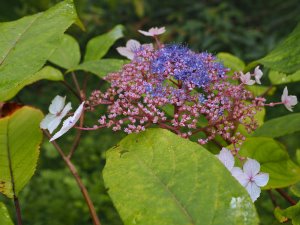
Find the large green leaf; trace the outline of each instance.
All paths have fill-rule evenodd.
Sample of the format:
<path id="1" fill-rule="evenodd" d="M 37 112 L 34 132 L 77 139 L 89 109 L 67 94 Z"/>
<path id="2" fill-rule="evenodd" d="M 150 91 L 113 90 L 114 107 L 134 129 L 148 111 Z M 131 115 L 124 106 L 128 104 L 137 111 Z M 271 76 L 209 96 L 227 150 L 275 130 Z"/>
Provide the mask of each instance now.
<path id="1" fill-rule="evenodd" d="M 13 223 L 10 217 L 6 207 L 1 201 L 0 203 L 0 224 L 3 225 L 13 225 Z"/>
<path id="2" fill-rule="evenodd" d="M 299 70 L 292 74 L 287 76 L 285 73 L 282 73 L 277 71 L 271 70 L 269 73 L 269 78 L 271 82 L 273 85 L 277 85 L 289 83 L 296 82 L 300 81 L 300 70 Z"/>
<path id="3" fill-rule="evenodd" d="M 229 73 L 232 74 L 233 74 L 233 72 L 243 71 L 245 68 L 245 64 L 242 60 L 235 56 L 229 53 L 222 52 L 217 54 L 217 58 L 222 61 L 225 66 L 226 67 L 231 69 Z"/>
<path id="4" fill-rule="evenodd" d="M 19 91 L 24 87 L 37 81 L 44 79 L 54 81 L 59 81 L 64 80 L 64 77 L 60 70 L 54 68 L 50 66 L 46 66 L 41 69 L 41 70 L 37 72 L 32 76 L 25 81 L 27 82 L 24 82 L 15 87 L 15 88 L 8 91 L 8 94 L 11 93 L 13 94 Z"/>
<path id="5" fill-rule="evenodd" d="M 37 161 L 39 154 L 39 146 L 42 140 L 42 133 L 39 127 L 39 124 L 43 116 L 40 110 L 25 106 L 6 117 L 0 119 L 0 163 L 1 167 L 0 174 L 0 192 L 10 198 L 18 194 L 21 189 L 25 186 L 35 172 Z"/>
<path id="6" fill-rule="evenodd" d="M 115 72 L 119 71 L 122 67 L 127 61 L 126 60 L 114 59 L 104 59 L 100 60 L 90 61 L 84 62 L 76 67 L 73 68 L 68 71 L 68 72 L 78 70 L 83 70 L 94 74 L 101 78 L 102 78 L 108 74 L 108 73 Z"/>
<path id="7" fill-rule="evenodd" d="M 239 152 L 240 155 L 255 159 L 261 163 L 261 171 L 269 173 L 270 179 L 265 189 L 286 187 L 296 183 L 300 180 L 300 167 L 291 161 L 287 152 L 282 145 L 278 142 L 270 138 L 260 137 L 255 138 L 247 138 L 247 139 L 242 146 Z"/>
<path id="8" fill-rule="evenodd" d="M 121 25 L 116 25 L 112 30 L 107 33 L 98 36 L 91 39 L 88 43 L 86 49 L 86 53 L 84 59 L 84 61 L 98 60 L 102 58 L 108 51 L 110 48 L 115 42 L 117 40 L 123 37 L 123 31 L 124 27 Z"/>
<path id="9" fill-rule="evenodd" d="M 284 40 L 273 50 L 266 56 L 263 58 L 257 61 L 261 63 L 265 66 L 274 70 L 279 71 L 285 73 L 293 73 L 300 69 L 300 23 L 289 36 Z"/>
<path id="10" fill-rule="evenodd" d="M 4 101 L 13 97 L 20 89 L 19 87 L 27 83 L 35 73 L 41 69 L 45 62 L 59 45 L 66 29 L 76 20 L 77 16 L 73 4 L 71 0 L 67 0 L 62 2 L 45 12 L 25 17 L 16 21 L 10 22 L 0 23 L 0 78 L 0 101 Z"/>
<path id="11" fill-rule="evenodd" d="M 295 225 L 300 225 L 300 203 L 299 201 L 296 205 L 286 208 L 288 209 L 281 210 L 277 210 L 277 213 L 281 215 L 283 217 L 284 217 L 288 218 L 292 220 L 292 224 Z"/>
<path id="12" fill-rule="evenodd" d="M 166 130 L 158 129 L 148 129 L 147 131 L 137 134 L 132 134 L 123 139 L 119 144 L 107 152 L 107 160 L 103 174 L 105 183 L 109 193 L 125 225 L 130 224 L 155 225 L 168 225 L 172 224 L 181 225 L 193 224 L 194 225 L 201 224 L 222 225 L 227 224 L 234 225 L 259 224 L 254 206 L 245 190 L 231 175 L 215 156 L 199 145 L 195 143 L 182 138 Z"/>
<path id="13" fill-rule="evenodd" d="M 295 132 L 300 131 L 300 113 L 295 113 L 273 119 L 266 122 L 253 133 L 253 136 L 273 137 L 272 138 L 283 136 L 289 134 L 291 134 Z"/>
<path id="14" fill-rule="evenodd" d="M 53 53 L 48 60 L 55 64 L 63 68 L 68 69 L 69 69 L 78 65 L 80 61 L 80 48 L 78 43 L 75 38 L 71 37 L 73 36 L 67 35 L 65 34 L 59 46 Z"/>

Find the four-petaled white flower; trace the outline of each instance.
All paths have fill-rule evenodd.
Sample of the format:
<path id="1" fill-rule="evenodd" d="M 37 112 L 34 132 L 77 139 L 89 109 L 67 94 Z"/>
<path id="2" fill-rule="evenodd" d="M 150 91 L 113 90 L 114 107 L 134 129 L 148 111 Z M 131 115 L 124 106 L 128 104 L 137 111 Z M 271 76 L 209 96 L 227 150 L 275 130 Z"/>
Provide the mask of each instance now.
<path id="1" fill-rule="evenodd" d="M 52 101 L 49 107 L 49 112 L 46 116 L 41 122 L 40 124 L 40 128 L 44 129 L 48 129 L 51 134 L 57 127 L 58 127 L 62 120 L 72 108 L 70 101 L 65 107 L 65 101 L 66 97 L 62 97 L 58 95 L 52 100 Z"/>
<path id="2" fill-rule="evenodd" d="M 83 101 L 79 107 L 78 107 L 74 113 L 74 115 L 69 117 L 65 120 L 64 120 L 62 128 L 50 139 L 50 142 L 60 137 L 72 128 L 76 123 L 79 119 L 83 111 L 84 102 Z"/>
<path id="3" fill-rule="evenodd" d="M 243 170 L 237 167 L 234 167 L 231 171 L 232 175 L 239 181 L 241 185 L 245 187 L 249 194 L 253 202 L 257 200 L 257 199 L 260 195 L 261 189 L 259 188 L 265 186 L 268 182 L 269 178 L 269 174 L 260 172 L 260 165 L 256 160 L 252 159 L 247 159 L 243 166 Z"/>
<path id="4" fill-rule="evenodd" d="M 293 95 L 288 95 L 288 91 L 287 87 L 285 87 L 283 93 L 281 97 L 281 100 L 282 102 L 289 111 L 293 111 L 293 106 L 295 106 L 298 102 L 297 97 Z"/>
<path id="5" fill-rule="evenodd" d="M 257 66 L 254 71 L 254 75 L 256 83 L 261 84 L 261 81 L 260 80 L 263 75 L 263 73 L 260 69 L 259 66 Z"/>
<path id="6" fill-rule="evenodd" d="M 155 27 L 151 28 L 148 31 L 138 30 L 139 32 L 146 36 L 153 36 L 151 37 L 157 36 L 164 33 L 166 31 L 165 28 L 166 27 L 159 27 L 161 28 Z"/>
<path id="7" fill-rule="evenodd" d="M 219 160 L 223 163 L 226 168 L 230 171 L 233 169 L 234 165 L 234 158 L 231 152 L 231 151 L 226 148 L 223 147 L 220 152 L 217 156 Z"/>
<path id="8" fill-rule="evenodd" d="M 139 42 L 135 40 L 131 39 L 127 41 L 126 46 L 127 47 L 118 47 L 117 50 L 121 55 L 126 57 L 131 60 L 134 58 L 134 52 L 138 50 L 141 46 L 140 42 Z"/>
<path id="9" fill-rule="evenodd" d="M 251 76 L 250 72 L 248 72 L 245 74 L 244 75 L 241 71 L 240 73 L 240 79 L 243 84 L 250 85 L 252 85 L 256 82 L 253 80 L 251 80 Z"/>

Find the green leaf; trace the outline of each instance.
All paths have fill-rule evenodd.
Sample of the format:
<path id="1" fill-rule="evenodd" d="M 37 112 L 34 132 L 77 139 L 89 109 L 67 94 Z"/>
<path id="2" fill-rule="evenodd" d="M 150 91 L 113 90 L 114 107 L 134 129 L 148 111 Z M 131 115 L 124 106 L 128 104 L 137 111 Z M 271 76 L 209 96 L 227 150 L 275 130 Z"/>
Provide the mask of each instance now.
<path id="1" fill-rule="evenodd" d="M 49 58 L 49 61 L 63 68 L 68 69 L 69 69 L 78 65 L 80 61 L 80 48 L 78 43 L 75 38 L 71 37 L 73 36 L 67 35 L 65 34 L 62 39 L 62 40 L 60 44 Z"/>
<path id="2" fill-rule="evenodd" d="M 31 84 L 37 81 L 44 79 L 54 81 L 59 81 L 64 80 L 64 77 L 62 73 L 58 70 L 50 66 L 46 66 L 42 68 L 42 69 L 31 76 L 24 82 L 20 84 L 13 89 L 9 90 L 7 93 L 8 95 L 12 94 L 13 95 L 18 92 L 26 86 Z"/>
<path id="3" fill-rule="evenodd" d="M 0 101 L 4 101 L 11 98 L 20 90 L 19 86 L 25 86 L 34 74 L 41 69 L 44 64 L 61 42 L 61 39 L 66 29 L 76 20 L 77 16 L 73 4 L 71 0 L 67 0 L 62 2 L 51 8 L 48 11 L 25 17 L 15 21 L 11 22 L 0 23 L 0 78 Z"/>
<path id="4" fill-rule="evenodd" d="M 285 73 L 283 73 L 273 70 L 272 69 L 269 73 L 269 78 L 272 84 L 275 85 L 285 84 L 289 83 L 296 82 L 300 81 L 300 70 L 299 70 L 292 74 L 287 76 Z"/>
<path id="5" fill-rule="evenodd" d="M 266 122 L 253 133 L 253 136 L 260 137 L 258 136 L 267 137 L 271 137 L 273 138 L 282 136 L 294 133 L 295 132 L 300 131 L 300 125 L 299 127 L 300 121 L 300 113 L 295 113 L 273 119 Z"/>
<path id="6" fill-rule="evenodd" d="M 288 220 L 288 218 L 284 216 L 283 215 L 283 210 L 278 207 L 276 207 L 274 211 L 274 215 L 277 220 L 281 223 L 287 222 Z"/>
<path id="7" fill-rule="evenodd" d="M 298 197 L 300 197 L 300 182 L 297 183 L 293 185 L 292 185 L 290 189 L 293 194 Z"/>
<path id="8" fill-rule="evenodd" d="M 5 205 L 1 202 L 0 203 L 0 224 L 3 225 L 13 225 L 13 223 L 10 217 L 7 209 Z"/>
<path id="9" fill-rule="evenodd" d="M 269 173 L 270 179 L 267 185 L 264 189 L 277 188 L 287 187 L 300 181 L 300 167 L 293 162 L 291 160 L 286 150 L 280 143 L 270 138 L 260 137 L 255 138 L 248 138 L 243 144 L 239 153 L 242 157 L 243 156 L 255 159 L 261 164 L 261 171 Z"/>
<path id="10" fill-rule="evenodd" d="M 229 172 L 219 161 L 216 157 L 198 144 L 182 138 L 166 130 L 160 129 L 148 129 L 143 133 L 129 135 L 118 144 L 107 152 L 107 160 L 103 175 L 108 192 L 112 199 L 125 225 L 130 224 L 136 224 L 151 225 L 155 224 L 164 225 L 174 224 L 178 225 L 185 224 L 203 224 L 220 225 L 228 224 L 232 225 L 243 224 L 258 224 L 258 219 L 253 204 L 244 188 L 233 178 Z"/>
<path id="11" fill-rule="evenodd" d="M 275 92 L 276 88 L 277 87 L 273 87 L 270 89 L 272 90 L 267 90 L 271 87 L 259 85 L 249 85 L 245 87 L 247 88 L 246 89 L 253 93 L 254 96 L 260 96 L 267 92 L 268 91 L 268 95 L 272 95 Z"/>
<path id="12" fill-rule="evenodd" d="M 274 70 L 279 71 L 285 73 L 293 73 L 300 69 L 300 24 L 298 24 L 298 25 L 290 35 L 284 40 L 273 50 L 266 56 L 264 58 L 257 60 L 257 61 L 261 63 L 265 66 Z"/>
<path id="13" fill-rule="evenodd" d="M 77 70 L 83 70 L 94 74 L 101 78 L 105 77 L 108 73 L 115 72 L 119 71 L 122 67 L 127 61 L 128 60 L 110 59 L 101 59 L 103 60 L 90 61 L 84 62 L 76 67 L 73 68 L 68 71 L 69 72 Z"/>
<path id="14" fill-rule="evenodd" d="M 235 56 L 229 53 L 222 52 L 217 54 L 217 58 L 222 61 L 225 66 L 226 67 L 231 69 L 229 73 L 232 74 L 237 71 L 243 71 L 245 68 L 245 64 L 242 60 Z"/>
<path id="15" fill-rule="evenodd" d="M 42 140 L 42 133 L 39 127 L 39 123 L 43 117 L 42 111 L 29 107 L 25 106 L 10 115 L 0 119 L 0 163 L 1 167 L 0 174 L 0 192 L 11 198 L 15 195 L 17 196 L 19 192 L 27 183 L 33 175 L 35 171 L 39 154 L 39 146 Z"/>
<path id="16" fill-rule="evenodd" d="M 116 25 L 112 30 L 107 33 L 98 36 L 91 39 L 88 43 L 86 49 L 86 53 L 84 59 L 84 61 L 88 61 L 97 60 L 101 59 L 108 51 L 115 42 L 117 40 L 123 37 L 123 31 L 124 27 L 121 25 Z"/>
<path id="17" fill-rule="evenodd" d="M 292 220 L 292 224 L 295 225 L 300 225 L 300 203 L 299 201 L 296 205 L 289 207 L 281 212 L 282 215 Z"/>

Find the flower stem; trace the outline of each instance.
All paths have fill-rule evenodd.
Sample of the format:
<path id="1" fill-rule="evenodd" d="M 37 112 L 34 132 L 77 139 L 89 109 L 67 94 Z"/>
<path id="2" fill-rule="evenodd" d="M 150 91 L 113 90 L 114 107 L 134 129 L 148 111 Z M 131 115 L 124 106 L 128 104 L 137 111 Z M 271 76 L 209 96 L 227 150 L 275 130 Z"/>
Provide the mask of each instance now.
<path id="1" fill-rule="evenodd" d="M 95 208 L 86 188 L 83 183 L 74 165 L 69 158 L 69 157 L 66 156 L 58 144 L 54 141 L 51 142 L 61 156 L 68 167 L 70 171 L 75 179 L 81 191 L 84 198 L 89 209 L 90 214 L 94 225 L 101 225 L 100 221 L 97 215 Z M 44 129 L 44 133 L 49 139 L 51 138 L 50 134 L 46 131 Z"/>
<path id="2" fill-rule="evenodd" d="M 284 199 L 292 205 L 296 205 L 298 203 L 293 199 L 286 193 L 281 189 L 277 188 L 278 189 L 275 189 Z"/>

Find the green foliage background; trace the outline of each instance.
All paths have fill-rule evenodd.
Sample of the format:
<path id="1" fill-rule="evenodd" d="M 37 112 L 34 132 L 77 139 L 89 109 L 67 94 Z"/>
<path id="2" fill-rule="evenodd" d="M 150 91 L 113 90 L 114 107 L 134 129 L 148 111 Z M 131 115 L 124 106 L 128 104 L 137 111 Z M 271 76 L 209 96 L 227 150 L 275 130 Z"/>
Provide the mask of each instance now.
<path id="1" fill-rule="evenodd" d="M 81 32 L 76 26 L 69 29 L 68 33 L 76 37 L 80 44 L 81 50 L 92 37 L 108 31 L 118 24 L 123 24 L 126 29 L 125 33 L 126 39 L 135 38 L 145 42 L 149 42 L 148 37 L 143 37 L 137 33 L 137 29 L 147 29 L 153 26 L 167 26 L 167 32 L 164 36 L 164 42 L 182 42 L 199 51 L 220 52 L 229 52 L 248 62 L 263 57 L 288 34 L 289 34 L 300 20 L 300 5 L 298 0 L 279 0 L 261 1 L 257 0 L 227 1 L 204 1 L 190 0 L 186 1 L 136 0 L 75 0 L 79 15 L 86 27 L 86 32 Z M 69 172 L 51 144 L 45 141 L 41 149 L 41 155 L 36 174 L 20 195 L 21 205 L 24 217 L 24 224 L 41 225 L 80 225 L 91 224 L 87 208 L 82 198 L 80 191 Z M 117 225 L 122 223 L 105 190 L 101 173 L 105 160 L 105 151 L 114 145 L 124 136 L 123 134 L 111 135 L 111 131 L 107 130 L 84 133 L 78 149 L 75 155 L 74 160 L 96 206 L 98 213 L 104 224 L 110 224 Z M 50 102 L 56 94 L 64 95 L 68 92 L 62 84 L 45 81 L 41 81 L 24 89 L 16 96 L 15 100 L 41 108 L 46 112 Z M 9 21 L 44 10 L 59 2 L 59 0 L 11 0 L 9 1 L 0 1 L 0 21 Z M 262 197 L 256 202 L 262 223 L 266 225 L 277 224 L 273 216 L 273 207 L 265 192 Z M 296 149 L 300 147 L 299 132 L 278 138 L 287 146 L 293 161 L 299 164 L 296 159 Z M 277 107 L 276 110 L 267 108 L 266 119 L 267 120 L 290 113 L 283 107 Z M 90 91 L 96 88 L 105 88 L 105 84 L 95 76 L 91 76 L 88 82 Z M 67 150 L 73 138 L 72 132 L 59 143 Z M 299 81 L 290 85 L 290 93 L 300 96 Z M 284 86 L 283 84 L 271 99 L 276 100 L 280 98 L 280 93 Z M 92 124 L 97 117 L 96 113 L 88 118 L 87 124 Z M 109 51 L 108 56 L 119 57 L 114 48 Z M 6 201 L 9 211 L 13 216 L 13 205 Z M 115 46 L 123 45 L 126 40 L 118 40 Z M 295 107 L 295 112 L 300 112 L 300 105 Z M 67 96 L 69 100 L 76 103 L 76 99 L 70 99 L 71 94 Z"/>

